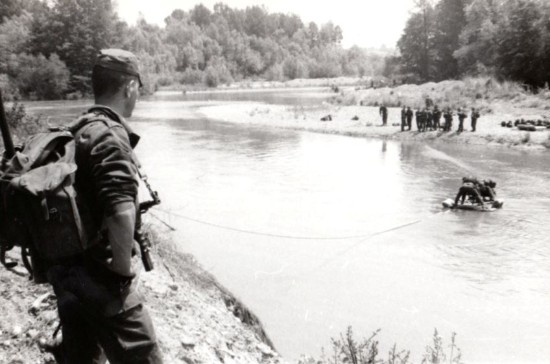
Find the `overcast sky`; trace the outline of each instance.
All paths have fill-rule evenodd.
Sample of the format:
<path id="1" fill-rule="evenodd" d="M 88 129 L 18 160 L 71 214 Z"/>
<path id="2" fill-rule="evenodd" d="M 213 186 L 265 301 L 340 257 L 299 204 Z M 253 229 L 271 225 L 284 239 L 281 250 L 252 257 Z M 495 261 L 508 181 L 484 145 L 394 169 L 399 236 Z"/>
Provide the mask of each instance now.
<path id="1" fill-rule="evenodd" d="M 212 10 L 215 3 L 222 2 L 233 8 L 243 9 L 253 5 L 265 5 L 269 12 L 285 13 L 293 13 L 299 16 L 306 24 L 311 21 L 321 24 L 331 21 L 343 29 L 343 46 L 347 48 L 355 44 L 362 47 L 378 47 L 385 45 L 393 49 L 402 32 L 410 11 L 413 7 L 413 0 L 279 0 L 205 0 L 201 1 L 181 0 L 116 0 L 119 16 L 130 24 L 134 24 L 140 12 L 148 22 L 164 26 L 163 20 L 176 8 L 188 11 L 200 2 Z"/>

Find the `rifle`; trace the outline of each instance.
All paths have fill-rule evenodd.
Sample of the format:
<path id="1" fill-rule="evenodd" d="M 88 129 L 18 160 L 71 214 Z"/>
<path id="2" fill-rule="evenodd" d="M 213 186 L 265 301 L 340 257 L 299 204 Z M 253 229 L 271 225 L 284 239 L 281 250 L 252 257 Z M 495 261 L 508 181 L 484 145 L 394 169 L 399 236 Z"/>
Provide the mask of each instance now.
<path id="1" fill-rule="evenodd" d="M 2 96 L 1 89 L 0 92 L 0 128 L 2 135 L 3 140 L 5 149 L 5 153 L 3 157 L 9 160 L 15 155 L 15 150 L 13 142 L 11 136 L 5 113 Z"/>
<path id="2" fill-rule="evenodd" d="M 151 258 L 150 251 L 152 245 L 147 235 L 142 228 L 141 214 L 145 213 L 152 207 L 157 205 L 161 202 L 156 191 L 153 191 L 147 180 L 147 176 L 141 174 L 138 169 L 138 174 L 146 186 L 151 196 L 152 200 L 141 202 L 139 206 L 140 213 L 139 218 L 134 234 L 134 239 L 138 242 L 140 249 L 142 262 L 146 272 L 153 270 L 154 266 Z"/>
<path id="3" fill-rule="evenodd" d="M 1 90 L 0 91 L 0 128 L 4 145 L 5 150 L 2 156 L 2 167 L 5 165 L 6 161 L 12 158 L 15 154 L 15 150 L 14 146 L 5 114 Z M 8 268 L 12 268 L 18 264 L 14 262 L 6 262 L 6 252 L 9 248 L 4 242 L 0 242 L 0 263 Z"/>

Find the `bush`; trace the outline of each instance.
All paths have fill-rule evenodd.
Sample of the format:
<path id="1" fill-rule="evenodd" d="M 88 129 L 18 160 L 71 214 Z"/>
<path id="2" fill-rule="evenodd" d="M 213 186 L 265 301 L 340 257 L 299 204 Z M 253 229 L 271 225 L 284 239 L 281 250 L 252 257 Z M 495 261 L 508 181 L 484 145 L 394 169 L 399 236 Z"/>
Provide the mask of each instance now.
<path id="1" fill-rule="evenodd" d="M 158 76 L 156 83 L 159 86 L 168 86 L 173 84 L 174 83 L 174 79 L 172 76 L 168 75 L 162 75 Z"/>
<path id="2" fill-rule="evenodd" d="M 63 98 L 64 92 L 68 89 L 70 73 L 64 62 L 62 62 L 56 54 L 52 54 L 49 59 L 40 54 L 35 56 L 22 53 L 17 56 L 13 55 L 10 58 L 10 74 L 22 95 L 31 99 L 43 99 L 50 100 Z"/>
<path id="3" fill-rule="evenodd" d="M 268 81 L 283 81 L 284 79 L 283 68 L 281 64 L 273 64 L 264 72 L 263 77 Z"/>
<path id="4" fill-rule="evenodd" d="M 205 70 L 205 82 L 208 87 L 217 87 L 220 81 L 218 74 L 218 72 L 212 66 L 208 66 Z"/>
<path id="5" fill-rule="evenodd" d="M 307 64 L 297 58 L 293 57 L 285 60 L 283 64 L 283 74 L 287 79 L 306 78 L 308 77 L 308 71 Z"/>
<path id="6" fill-rule="evenodd" d="M 181 84 L 186 84 L 193 85 L 202 83 L 204 74 L 203 72 L 197 69 L 194 69 L 188 68 L 182 73 L 180 81 Z"/>
<path id="7" fill-rule="evenodd" d="M 158 89 L 158 80 L 159 76 L 155 74 L 149 73 L 141 73 L 140 76 L 143 86 L 140 92 L 143 95 L 150 95 L 157 91 Z"/>
<path id="8" fill-rule="evenodd" d="M 205 77 L 204 81 L 208 87 L 217 87 L 221 83 L 228 83 L 232 82 L 232 78 L 230 73 L 225 64 L 220 62 L 216 62 L 216 63 L 208 65 L 204 71 Z"/>
<path id="9" fill-rule="evenodd" d="M 410 351 L 398 350 L 395 344 L 388 353 L 387 360 L 379 358 L 379 352 L 377 336 L 380 330 L 373 332 L 370 337 L 356 341 L 351 327 L 348 327 L 347 331 L 337 339 L 331 338 L 332 345 L 330 354 L 323 351 L 320 361 L 310 357 L 300 361 L 300 363 L 309 364 L 384 364 L 404 364 L 409 363 L 410 355 Z M 440 364 L 446 361 L 447 356 L 447 352 L 444 347 L 442 339 L 436 329 L 433 336 L 433 344 L 426 347 L 426 351 L 422 360 L 422 364 Z M 449 349 L 450 350 L 448 364 L 461 364 L 461 351 L 456 344 L 456 334 L 452 333 Z"/>
<path id="10" fill-rule="evenodd" d="M 26 112 L 23 104 L 14 102 L 11 107 L 5 110 L 6 117 L 14 143 L 18 143 L 29 135 L 37 132 L 42 129 L 42 125 L 40 117 L 29 116 Z"/>
<path id="11" fill-rule="evenodd" d="M 20 94 L 18 89 L 17 87 L 7 74 L 0 74 L 0 88 L 2 92 L 3 101 L 12 101 L 17 100 L 20 98 Z"/>

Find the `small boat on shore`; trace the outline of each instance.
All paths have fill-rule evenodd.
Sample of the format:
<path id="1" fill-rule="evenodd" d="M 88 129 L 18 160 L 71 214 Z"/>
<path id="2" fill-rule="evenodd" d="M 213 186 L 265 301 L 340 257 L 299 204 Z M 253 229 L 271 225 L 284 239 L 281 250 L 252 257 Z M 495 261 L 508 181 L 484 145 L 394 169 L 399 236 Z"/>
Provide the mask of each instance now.
<path id="1" fill-rule="evenodd" d="M 456 209 L 466 210 L 483 211 L 494 211 L 503 207 L 504 201 L 499 199 L 492 201 L 488 201 L 483 205 L 476 203 L 472 203 L 468 202 L 464 204 L 455 205 L 454 200 L 450 198 L 442 201 L 443 208 Z"/>

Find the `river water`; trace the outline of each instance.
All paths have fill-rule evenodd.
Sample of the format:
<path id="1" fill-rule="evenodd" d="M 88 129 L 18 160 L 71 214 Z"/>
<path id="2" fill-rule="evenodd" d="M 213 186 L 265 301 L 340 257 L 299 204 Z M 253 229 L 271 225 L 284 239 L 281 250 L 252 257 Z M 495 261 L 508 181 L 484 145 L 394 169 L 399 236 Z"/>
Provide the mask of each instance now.
<path id="1" fill-rule="evenodd" d="M 500 148 L 397 142 L 236 125 L 205 119 L 195 108 L 209 99 L 231 100 L 228 92 L 223 97 L 164 94 L 140 101 L 131 124 L 143 136 L 137 151 L 153 185 L 158 191 L 164 204 L 154 213 L 177 228 L 175 235 L 183 250 L 194 254 L 199 262 L 259 316 L 280 353 L 291 359 L 303 354 L 320 355 L 320 351 L 351 324 L 357 337 L 367 337 L 378 328 L 382 358 L 392 344 L 411 351 L 413 363 L 420 361 L 436 327 L 447 346 L 454 331 L 465 363 L 547 362 L 550 355 L 550 208 L 550 155 L 546 152 L 523 152 Z M 494 212 L 441 211 L 441 201 L 454 196 L 465 174 L 496 180 L 498 197 L 505 200 L 504 208 Z M 322 102 L 322 97 L 277 92 L 248 94 L 256 101 L 310 105 Z M 29 103 L 29 111 L 64 118 L 77 114 L 86 103 Z M 240 92 L 233 100 L 247 100 Z"/>

